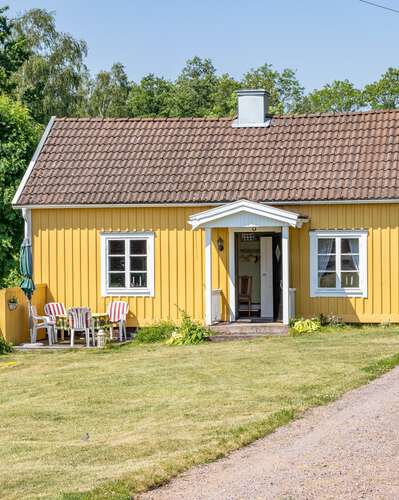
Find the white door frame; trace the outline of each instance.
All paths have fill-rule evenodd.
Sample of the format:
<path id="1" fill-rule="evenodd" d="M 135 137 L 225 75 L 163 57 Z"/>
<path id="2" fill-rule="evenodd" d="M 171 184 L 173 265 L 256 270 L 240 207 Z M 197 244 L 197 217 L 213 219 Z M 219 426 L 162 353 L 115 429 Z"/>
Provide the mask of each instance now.
<path id="1" fill-rule="evenodd" d="M 281 232 L 282 240 L 282 277 L 283 291 L 282 295 L 283 305 L 283 324 L 288 325 L 289 321 L 289 226 L 281 226 L 279 227 L 274 227 L 256 228 L 256 233 L 265 232 Z M 236 286 L 236 264 L 235 237 L 235 233 L 246 232 L 250 232 L 249 228 L 229 228 L 229 301 L 230 321 L 232 322 L 236 321 L 237 317 Z"/>
<path id="2" fill-rule="evenodd" d="M 274 287 L 273 264 L 273 240 L 272 236 L 261 236 L 260 239 L 260 302 L 261 308 L 260 317 L 263 319 L 273 319 L 274 313 Z M 271 280 L 271 286 L 269 285 Z"/>

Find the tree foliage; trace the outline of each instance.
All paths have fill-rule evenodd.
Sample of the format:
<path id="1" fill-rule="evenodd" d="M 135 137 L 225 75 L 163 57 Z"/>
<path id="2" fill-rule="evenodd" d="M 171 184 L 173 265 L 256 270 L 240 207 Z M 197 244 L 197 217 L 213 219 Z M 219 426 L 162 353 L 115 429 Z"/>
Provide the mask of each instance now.
<path id="1" fill-rule="evenodd" d="M 110 71 L 100 71 L 95 78 L 91 85 L 87 108 L 88 114 L 92 116 L 107 117 L 123 117 L 128 116 L 128 99 L 131 86 L 128 79 L 124 66 L 120 63 L 115 63 L 112 67 Z"/>
<path id="2" fill-rule="evenodd" d="M 22 35 L 17 35 L 14 31 L 14 21 L 9 19 L 6 15 L 8 7 L 0 8 L 0 93 L 11 93 L 15 88 L 16 84 L 13 77 L 14 74 L 29 57 L 29 51 L 27 47 L 26 39 Z"/>
<path id="3" fill-rule="evenodd" d="M 364 91 L 364 101 L 373 109 L 393 109 L 399 107 L 399 68 L 388 68 L 388 70 L 381 76 L 379 80 L 365 86 Z"/>
<path id="4" fill-rule="evenodd" d="M 43 9 L 30 9 L 14 22 L 17 35 L 24 38 L 30 51 L 30 56 L 21 66 L 15 75 L 17 88 L 17 95 L 29 108 L 34 118 L 41 123 L 46 123 L 51 115 L 66 116 L 75 116 L 81 112 L 85 96 L 85 84 L 88 74 L 84 59 L 87 55 L 87 47 L 84 41 L 74 39 L 71 35 L 57 31 L 54 14 Z"/>
<path id="5" fill-rule="evenodd" d="M 153 74 L 149 74 L 142 79 L 138 84 L 133 84 L 130 92 L 128 104 L 128 112 L 131 117 L 143 117 L 170 116 L 170 97 L 173 85 L 172 83 L 165 79 L 158 77 Z"/>
<path id="6" fill-rule="evenodd" d="M 23 225 L 20 213 L 11 208 L 11 201 L 35 149 L 42 127 L 35 123 L 26 107 L 7 96 L 0 94 L 0 226 L 0 287 L 4 285 L 11 270 L 17 268 L 17 258 L 23 232 Z"/>
<path id="7" fill-rule="evenodd" d="M 341 81 L 336 81 L 326 85 L 320 89 L 314 91 L 303 97 L 302 101 L 296 105 L 295 111 L 302 113 L 344 112 L 356 111 L 362 108 L 364 104 L 364 99 L 362 91 L 356 88 L 352 83 L 347 80 Z"/>

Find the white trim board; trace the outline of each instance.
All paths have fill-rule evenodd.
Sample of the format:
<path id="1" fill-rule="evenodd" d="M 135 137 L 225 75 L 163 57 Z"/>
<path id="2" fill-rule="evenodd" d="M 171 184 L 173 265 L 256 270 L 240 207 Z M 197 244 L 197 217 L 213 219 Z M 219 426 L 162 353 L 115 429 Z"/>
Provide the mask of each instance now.
<path id="1" fill-rule="evenodd" d="M 45 143 L 54 123 L 56 117 L 52 116 L 46 127 L 46 128 L 40 140 L 38 145 L 28 166 L 19 185 L 15 194 L 12 201 L 12 206 L 17 205 L 18 198 L 19 198 L 24 188 L 33 169 L 39 155 Z M 19 208 L 32 208 L 29 206 L 22 206 Z"/>

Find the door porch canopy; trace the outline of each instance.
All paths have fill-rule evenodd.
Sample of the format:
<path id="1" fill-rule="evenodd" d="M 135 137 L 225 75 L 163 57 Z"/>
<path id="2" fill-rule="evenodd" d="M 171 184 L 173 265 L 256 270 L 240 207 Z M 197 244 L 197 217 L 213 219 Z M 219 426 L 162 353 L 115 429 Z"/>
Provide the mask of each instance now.
<path id="1" fill-rule="evenodd" d="M 260 227 L 265 228 L 270 227 L 283 226 L 300 228 L 307 219 L 299 214 L 267 205 L 246 200 L 240 200 L 235 202 L 230 203 L 195 214 L 189 217 L 189 222 L 194 229 L 199 228 L 252 228 Z"/>
<path id="2" fill-rule="evenodd" d="M 282 238 L 282 271 L 283 323 L 288 325 L 289 319 L 289 227 L 300 228 L 308 219 L 296 213 L 259 203 L 246 200 L 240 200 L 194 214 L 188 218 L 193 229 L 201 228 L 205 229 L 205 320 L 208 325 L 213 322 L 212 299 L 212 228 L 229 228 L 229 298 L 230 320 L 234 321 L 236 317 L 236 298 L 235 255 L 234 235 L 235 231 L 263 229 L 280 227 Z"/>

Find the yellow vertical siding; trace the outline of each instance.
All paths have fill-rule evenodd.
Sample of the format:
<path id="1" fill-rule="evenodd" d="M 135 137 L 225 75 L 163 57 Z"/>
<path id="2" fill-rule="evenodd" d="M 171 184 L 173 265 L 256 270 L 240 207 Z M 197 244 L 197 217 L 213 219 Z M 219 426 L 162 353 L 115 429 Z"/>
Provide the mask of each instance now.
<path id="1" fill-rule="evenodd" d="M 155 231 L 155 297 L 128 297 L 130 309 L 129 325 L 148 324 L 161 319 L 179 320 L 181 309 L 200 322 L 204 320 L 204 235 L 202 230 L 193 231 L 187 221 L 191 214 L 205 209 L 204 207 L 158 208 L 143 208 L 32 209 L 32 229 L 34 272 L 34 280 L 48 284 L 47 299 L 61 301 L 67 306 L 89 306 L 93 311 L 104 312 L 112 297 L 101 297 L 101 257 L 100 234 L 104 231 Z M 213 231 L 213 287 L 222 289 L 222 304 L 223 318 L 227 317 L 228 301 L 228 232 L 224 229 Z M 225 247 L 224 252 L 218 252 L 215 245 L 219 235 L 224 239 Z"/>
<path id="2" fill-rule="evenodd" d="M 290 206 L 285 208 L 307 215 L 310 219 L 310 223 L 306 224 L 300 229 L 290 229 L 291 271 L 291 286 L 296 288 L 296 315 L 311 316 L 321 313 L 327 314 L 332 313 L 342 316 L 346 321 L 357 322 L 377 322 L 389 320 L 399 323 L 399 204 L 354 204 L 352 205 L 306 205 Z M 309 293 L 310 280 L 309 259 L 309 230 L 316 229 L 368 229 L 368 298 L 310 298 Z"/>
<path id="3" fill-rule="evenodd" d="M 34 276 L 36 282 L 48 284 L 47 299 L 63 301 L 66 306 L 87 305 L 96 311 L 104 311 L 112 298 L 101 297 L 100 259 L 101 255 L 100 236 L 101 231 L 155 231 L 155 297 L 128 297 L 131 312 L 129 325 L 146 324 L 162 319 L 178 320 L 180 310 L 184 310 L 196 320 L 204 321 L 204 232 L 200 230 L 193 231 L 187 222 L 190 215 L 206 208 L 180 207 L 141 208 L 35 209 L 32 213 Z M 386 320 L 399 321 L 399 204 L 359 204 L 355 205 L 308 205 L 288 206 L 284 208 L 309 216 L 310 221 L 300 229 L 290 229 L 290 259 L 291 271 L 290 286 L 296 288 L 296 310 L 298 315 L 311 316 L 321 313 L 332 313 L 340 315 L 347 321 L 376 322 Z M 313 229 L 368 229 L 368 298 L 309 298 L 309 231 Z M 222 290 L 222 319 L 228 319 L 228 229 L 213 229 L 212 234 L 212 286 Z M 217 248 L 218 237 L 224 240 L 224 249 L 221 253 Z"/>

